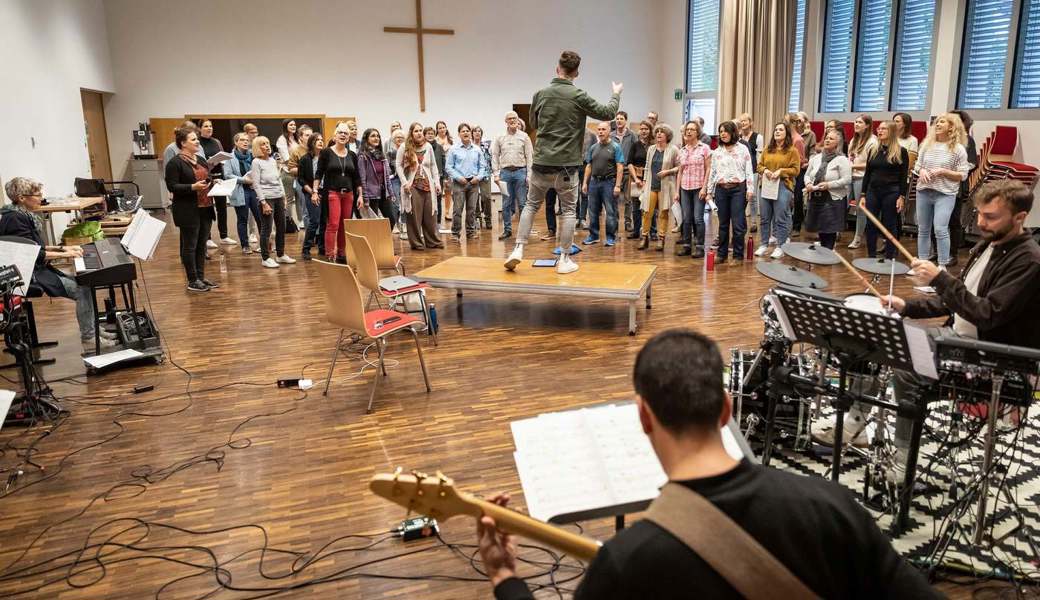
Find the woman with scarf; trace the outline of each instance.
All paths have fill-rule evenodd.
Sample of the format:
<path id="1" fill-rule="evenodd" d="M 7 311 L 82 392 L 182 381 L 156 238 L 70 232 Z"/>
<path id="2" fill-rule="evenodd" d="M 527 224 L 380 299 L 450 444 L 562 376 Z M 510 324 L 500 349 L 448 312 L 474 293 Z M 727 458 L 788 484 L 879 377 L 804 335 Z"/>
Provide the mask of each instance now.
<path id="1" fill-rule="evenodd" d="M 392 168 L 383 150 L 379 132 L 373 128 L 369 128 L 363 133 L 358 166 L 360 174 L 363 203 L 370 208 L 376 208 L 383 217 L 390 220 L 391 233 L 397 224 L 397 216 L 394 210 L 396 199 L 394 195 L 394 188 L 391 182 Z"/>
<path id="2" fill-rule="evenodd" d="M 252 166 L 253 156 L 250 150 L 250 142 L 248 134 L 241 132 L 234 136 L 233 158 L 223 163 L 224 178 L 236 180 L 238 185 L 229 197 L 229 203 L 234 209 L 236 213 L 236 222 L 242 253 L 247 255 L 252 253 L 248 240 L 248 225 L 250 213 L 253 217 L 254 224 L 259 230 L 261 219 L 258 199 L 251 181 L 248 176 Z"/>
<path id="3" fill-rule="evenodd" d="M 445 248 L 439 236 L 438 223 L 434 218 L 432 198 L 440 191 L 440 173 L 435 156 L 434 145 L 427 141 L 421 124 L 416 122 L 409 127 L 405 144 L 397 153 L 395 166 L 402 185 L 401 208 L 407 216 L 407 234 L 411 248 L 418 251 Z"/>
<path id="4" fill-rule="evenodd" d="M 165 165 L 165 183 L 173 198 L 171 209 L 174 222 L 180 232 L 180 256 L 188 282 L 187 289 L 192 292 L 205 292 L 220 286 L 205 278 L 206 245 L 214 218 L 213 198 L 208 195 L 211 180 L 208 165 L 198 153 L 200 147 L 197 132 L 193 129 L 182 127 L 175 130 L 175 144 L 180 152 Z"/>
<path id="5" fill-rule="evenodd" d="M 852 178 L 852 167 L 850 161 L 840 151 L 842 137 L 837 129 L 831 129 L 824 135 L 822 151 L 810 157 L 804 176 L 804 191 L 807 196 L 807 210 L 804 224 L 807 231 L 817 231 L 822 246 L 833 250 L 837 234 L 844 224 L 845 212 L 845 197 Z"/>

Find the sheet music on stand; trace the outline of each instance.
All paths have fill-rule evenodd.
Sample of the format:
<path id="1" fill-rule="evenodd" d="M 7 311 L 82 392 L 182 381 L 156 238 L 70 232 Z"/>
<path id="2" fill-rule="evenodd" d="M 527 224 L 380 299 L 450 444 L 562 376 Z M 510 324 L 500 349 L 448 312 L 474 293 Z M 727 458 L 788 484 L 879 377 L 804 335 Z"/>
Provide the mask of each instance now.
<path id="1" fill-rule="evenodd" d="M 529 514 L 538 519 L 559 523 L 625 514 L 642 510 L 656 497 L 667 479 L 639 422 L 636 404 L 629 402 L 544 414 L 536 417 L 512 422 L 511 427 L 516 448 L 514 455 Z M 723 437 L 728 453 L 738 459 L 752 455 L 744 440 L 733 437 L 734 427 L 723 428 Z"/>
<path id="2" fill-rule="evenodd" d="M 144 209 L 139 209 L 121 239 L 121 243 L 131 255 L 142 260 L 149 260 L 153 254 L 166 224 L 165 222 L 149 215 Z"/>
<path id="3" fill-rule="evenodd" d="M 0 266 L 12 265 L 17 267 L 23 283 L 14 289 L 15 294 L 25 296 L 35 270 L 35 264 L 40 252 L 40 246 L 32 243 L 23 243 L 4 241 L 0 241 Z"/>

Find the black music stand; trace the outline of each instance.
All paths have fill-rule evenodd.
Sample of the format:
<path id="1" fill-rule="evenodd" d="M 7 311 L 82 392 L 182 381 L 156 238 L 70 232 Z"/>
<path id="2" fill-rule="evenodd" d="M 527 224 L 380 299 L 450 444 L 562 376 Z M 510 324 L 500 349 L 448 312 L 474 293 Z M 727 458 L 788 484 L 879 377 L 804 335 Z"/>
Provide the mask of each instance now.
<path id="1" fill-rule="evenodd" d="M 841 468 L 842 444 L 845 414 L 855 400 L 865 400 L 857 394 L 849 394 L 847 390 L 848 371 L 851 366 L 867 362 L 882 365 L 909 372 L 916 372 L 904 323 L 901 319 L 848 307 L 832 296 L 804 289 L 779 286 L 773 290 L 778 315 L 790 341 L 812 344 L 827 351 L 839 361 L 839 384 L 834 405 L 837 412 L 831 471 L 831 480 L 838 482 Z M 894 530 L 901 531 L 908 521 L 910 492 L 913 486 L 925 410 L 913 410 L 914 421 L 904 486 Z M 909 412 L 906 408 L 882 401 L 870 400 L 871 404 L 893 409 L 904 414 Z M 774 402 L 770 398 L 770 414 L 775 410 Z M 771 442 L 771 431 L 767 436 L 767 443 Z M 767 430 L 772 430 L 772 424 L 767 422 Z"/>

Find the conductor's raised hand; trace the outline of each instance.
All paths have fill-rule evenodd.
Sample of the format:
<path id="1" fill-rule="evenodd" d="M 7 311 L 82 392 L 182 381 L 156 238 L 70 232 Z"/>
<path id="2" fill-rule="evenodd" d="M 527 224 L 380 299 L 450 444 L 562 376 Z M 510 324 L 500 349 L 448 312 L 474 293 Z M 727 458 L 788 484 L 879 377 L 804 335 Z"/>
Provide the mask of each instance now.
<path id="1" fill-rule="evenodd" d="M 941 270 L 937 265 L 928 260 L 915 259 L 911 264 L 911 268 L 915 274 L 910 278 L 917 286 L 930 286 Z"/>
<path id="2" fill-rule="evenodd" d="M 612 90 L 614 94 L 618 94 L 622 93 L 623 89 L 623 83 L 617 82 L 612 82 Z"/>
<path id="3" fill-rule="evenodd" d="M 485 514 L 477 519 L 478 549 L 488 577 L 492 584 L 496 586 L 501 582 L 516 575 L 517 544 L 513 536 L 498 529 L 493 518 Z M 503 507 L 507 506 L 509 499 L 508 494 L 500 494 L 488 500 L 493 503 Z"/>

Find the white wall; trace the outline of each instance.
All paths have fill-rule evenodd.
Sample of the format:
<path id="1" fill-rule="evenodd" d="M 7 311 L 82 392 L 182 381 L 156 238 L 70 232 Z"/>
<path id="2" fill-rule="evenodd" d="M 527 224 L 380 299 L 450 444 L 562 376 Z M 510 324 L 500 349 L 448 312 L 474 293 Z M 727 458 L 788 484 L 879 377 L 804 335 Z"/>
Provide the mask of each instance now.
<path id="1" fill-rule="evenodd" d="M 6 0 L 0 3 L 0 21 L 3 25 L 5 56 L 0 63 L 0 77 L 4 91 L 0 96 L 0 130 L 5 132 L 6 142 L 0 145 L 0 177 L 4 182 L 16 176 L 27 176 L 43 181 L 48 197 L 72 193 L 74 177 L 89 177 L 90 171 L 80 93 L 81 88 L 105 92 L 115 92 L 102 0 Z"/>
<path id="2" fill-rule="evenodd" d="M 661 0 L 660 20 L 661 30 L 659 34 L 660 75 L 661 82 L 659 96 L 660 117 L 663 122 L 671 124 L 678 130 L 682 117 L 682 101 L 674 101 L 674 89 L 685 89 L 685 80 L 687 12 L 687 0 Z"/>
<path id="3" fill-rule="evenodd" d="M 178 0 L 106 0 L 105 5 L 115 78 L 119 91 L 106 107 L 114 169 L 120 174 L 130 153 L 129 129 L 151 117 L 175 117 L 187 114 L 322 113 L 332 116 L 357 116 L 362 126 L 375 126 L 385 131 L 391 121 L 447 121 L 452 130 L 460 120 L 482 125 L 490 136 L 505 128 L 501 117 L 516 103 L 529 103 L 535 91 L 550 81 L 560 52 L 572 48 L 584 57 L 577 84 L 602 102 L 609 98 L 611 80 L 624 81 L 622 108 L 640 117 L 657 105 L 660 85 L 656 43 L 640 43 L 654 39 L 662 18 L 647 3 L 623 0 L 530 0 L 521 6 L 504 0 L 425 0 L 423 18 L 425 27 L 455 29 L 455 36 L 425 36 L 427 113 L 419 114 L 415 36 L 383 33 L 383 26 L 414 26 L 414 3 L 409 0 L 362 1 L 302 0 L 287 4 L 279 0 Z M 196 52 L 198 61 L 186 59 Z"/>

